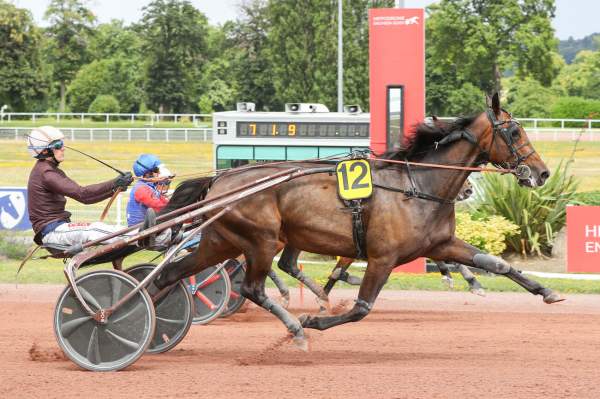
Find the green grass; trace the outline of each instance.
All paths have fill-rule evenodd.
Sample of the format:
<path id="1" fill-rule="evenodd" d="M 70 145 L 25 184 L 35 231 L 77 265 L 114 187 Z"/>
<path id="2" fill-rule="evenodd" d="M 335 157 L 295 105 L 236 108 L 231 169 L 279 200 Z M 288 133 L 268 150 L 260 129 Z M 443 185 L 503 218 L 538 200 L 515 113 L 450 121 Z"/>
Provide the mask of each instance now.
<path id="1" fill-rule="evenodd" d="M 600 170 L 600 142 L 580 142 L 574 157 L 574 161 L 570 169 L 572 173 L 581 181 L 578 191 L 582 192 L 600 190 L 600 173 L 597 172 Z M 554 142 L 535 142 L 535 149 L 551 169 L 557 166 L 561 159 L 568 159 L 573 149 L 573 142 Z"/>
<path id="2" fill-rule="evenodd" d="M 0 128 L 21 127 L 35 127 L 49 125 L 61 128 L 144 128 L 148 127 L 157 128 L 182 128 L 205 127 L 211 127 L 212 125 L 210 118 L 204 118 L 203 120 L 197 119 L 197 126 L 194 125 L 190 117 L 180 121 L 176 122 L 170 121 L 153 122 L 137 119 L 133 122 L 127 119 L 117 120 L 111 120 L 108 124 L 104 121 L 93 121 L 88 118 L 84 118 L 83 123 L 79 117 L 66 119 L 62 115 L 59 122 L 56 118 L 36 118 L 35 122 L 28 120 L 19 120 L 11 119 L 11 121 L 3 120 L 0 124 Z"/>
<path id="3" fill-rule="evenodd" d="M 63 272 L 63 264 L 61 260 L 53 259 L 33 260 L 26 264 L 18 279 L 19 284 L 65 284 L 66 282 Z M 390 277 L 384 289 L 399 290 L 416 290 L 439 291 L 446 290 L 446 286 L 442 283 L 439 273 L 416 274 L 402 273 L 394 273 Z M 600 284 L 596 281 L 589 281 L 562 279 L 548 279 L 533 277 L 545 286 L 562 293 L 577 293 L 600 294 Z M 525 292 L 521 287 L 506 278 L 499 276 L 481 276 L 477 277 L 487 291 L 500 292 Z M 305 273 L 316 280 L 319 284 L 324 285 L 330 272 L 333 267 L 333 263 L 303 265 L 303 269 Z M 17 282 L 15 275 L 20 262 L 15 260 L 0 261 L 0 283 L 13 283 Z M 152 252 L 141 252 L 128 257 L 125 262 L 124 268 L 130 267 L 136 264 L 150 262 L 156 254 Z M 468 286 L 459 274 L 453 274 L 456 291 L 466 291 Z M 298 287 L 298 281 L 278 270 L 279 276 L 291 287 Z M 109 264 L 80 269 L 80 274 L 94 270 L 110 268 Z M 350 272 L 355 275 L 362 275 L 363 269 L 351 267 Z M 351 286 L 340 282 L 336 287 L 347 288 Z M 268 287 L 274 287 L 273 283 L 268 280 Z"/>

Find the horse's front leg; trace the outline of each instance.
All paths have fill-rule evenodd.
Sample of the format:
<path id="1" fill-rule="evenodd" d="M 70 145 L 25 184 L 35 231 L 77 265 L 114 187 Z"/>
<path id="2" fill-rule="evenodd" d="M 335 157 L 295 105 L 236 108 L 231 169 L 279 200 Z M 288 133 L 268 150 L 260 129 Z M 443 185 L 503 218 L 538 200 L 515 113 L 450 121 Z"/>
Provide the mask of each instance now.
<path id="1" fill-rule="evenodd" d="M 535 295 L 542 295 L 544 302 L 548 304 L 565 300 L 550 289 L 544 287 L 537 282 L 526 277 L 512 267 L 503 259 L 483 252 L 476 248 L 453 236 L 452 239 L 436 247 L 430 252 L 425 255 L 433 259 L 454 261 L 466 265 L 482 269 L 495 274 L 503 275 L 512 280 L 530 292 Z"/>
<path id="2" fill-rule="evenodd" d="M 324 292 L 323 288 L 312 279 L 303 273 L 298 267 L 298 258 L 301 251 L 294 248 L 288 245 L 286 245 L 278 262 L 278 266 L 280 269 L 304 284 L 309 290 L 315 294 L 321 311 L 329 309 L 329 299 L 327 293 Z M 289 300 L 289 292 L 288 294 L 288 302 Z"/>
<path id="3" fill-rule="evenodd" d="M 393 268 L 394 261 L 389 259 L 381 260 L 377 260 L 369 259 L 368 266 L 361 284 L 358 297 L 352 309 L 345 313 L 334 316 L 316 316 L 304 315 L 299 318 L 303 327 L 324 330 L 338 325 L 361 320 L 369 313 L 380 291 L 387 280 Z"/>

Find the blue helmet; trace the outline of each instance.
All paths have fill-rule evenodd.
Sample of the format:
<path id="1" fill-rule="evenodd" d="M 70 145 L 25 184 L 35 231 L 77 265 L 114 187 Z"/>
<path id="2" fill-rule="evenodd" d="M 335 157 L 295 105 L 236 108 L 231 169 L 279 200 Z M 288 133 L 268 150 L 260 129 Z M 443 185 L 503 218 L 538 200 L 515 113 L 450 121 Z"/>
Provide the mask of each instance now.
<path id="1" fill-rule="evenodd" d="M 158 171 L 158 168 L 161 163 L 158 157 L 154 155 L 150 154 L 141 154 L 133 164 L 133 169 L 134 173 L 137 177 L 141 177 L 148 173 L 152 171 Z"/>

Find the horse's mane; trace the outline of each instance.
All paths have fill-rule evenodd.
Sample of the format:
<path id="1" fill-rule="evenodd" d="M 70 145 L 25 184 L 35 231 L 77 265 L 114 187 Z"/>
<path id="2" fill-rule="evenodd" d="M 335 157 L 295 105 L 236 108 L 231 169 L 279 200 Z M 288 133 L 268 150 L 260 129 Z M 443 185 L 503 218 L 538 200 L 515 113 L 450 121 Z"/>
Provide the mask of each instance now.
<path id="1" fill-rule="evenodd" d="M 161 215 L 183 207 L 204 199 L 205 196 L 214 178 L 209 176 L 186 180 L 179 184 L 173 194 L 167 205 L 158 213 Z"/>
<path id="2" fill-rule="evenodd" d="M 433 123 L 428 123 L 422 122 L 413 126 L 414 134 L 407 139 L 404 144 L 399 150 L 389 151 L 380 156 L 378 158 L 396 160 L 417 160 L 423 157 L 433 146 L 437 142 L 449 134 L 455 131 L 464 129 L 471 124 L 479 115 L 465 117 L 460 117 L 450 122 L 445 122 L 435 119 Z"/>

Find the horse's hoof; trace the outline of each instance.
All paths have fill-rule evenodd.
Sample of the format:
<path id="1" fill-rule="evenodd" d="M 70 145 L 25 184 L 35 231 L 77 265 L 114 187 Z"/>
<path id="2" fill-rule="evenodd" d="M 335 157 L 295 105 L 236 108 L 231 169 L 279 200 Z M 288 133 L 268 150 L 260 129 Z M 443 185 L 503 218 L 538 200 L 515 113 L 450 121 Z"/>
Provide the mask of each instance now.
<path id="1" fill-rule="evenodd" d="M 308 352 L 309 347 L 308 346 L 308 342 L 306 338 L 304 337 L 294 337 L 292 340 L 294 346 L 304 352 Z"/>
<path id="2" fill-rule="evenodd" d="M 328 300 L 329 299 L 322 299 L 318 297 L 316 299 L 317 303 L 319 306 L 319 312 L 322 313 L 327 311 L 330 310 L 330 304 Z"/>
<path id="3" fill-rule="evenodd" d="M 546 304 L 550 304 L 563 301 L 567 299 L 560 296 L 560 295 L 554 292 L 551 292 L 551 293 L 545 296 L 544 296 L 543 300 Z"/>
<path id="4" fill-rule="evenodd" d="M 441 279 L 444 284 L 450 289 L 453 289 L 454 287 L 454 282 L 452 278 L 445 276 L 444 275 Z"/>
<path id="5" fill-rule="evenodd" d="M 484 289 L 482 288 L 475 288 L 470 290 L 470 292 L 473 294 L 484 297 L 486 296 L 486 293 Z"/>
<path id="6" fill-rule="evenodd" d="M 302 327 L 306 327 L 310 319 L 310 315 L 307 314 L 303 314 L 299 316 L 298 319 Z"/>

